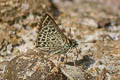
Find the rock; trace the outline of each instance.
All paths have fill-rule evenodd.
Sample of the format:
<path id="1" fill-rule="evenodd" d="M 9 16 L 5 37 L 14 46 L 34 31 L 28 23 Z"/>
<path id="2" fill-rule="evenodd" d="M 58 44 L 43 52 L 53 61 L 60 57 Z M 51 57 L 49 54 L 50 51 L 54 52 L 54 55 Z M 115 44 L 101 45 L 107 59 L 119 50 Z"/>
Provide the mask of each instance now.
<path id="1" fill-rule="evenodd" d="M 4 80 L 63 80 L 65 79 L 65 75 L 64 77 L 63 75 L 58 68 L 58 71 L 57 69 L 53 62 L 43 57 L 41 56 L 43 55 L 37 55 L 39 54 L 33 51 L 31 51 L 26 54 L 23 54 L 14 58 L 15 59 L 12 59 L 6 67 L 5 71 Z"/>

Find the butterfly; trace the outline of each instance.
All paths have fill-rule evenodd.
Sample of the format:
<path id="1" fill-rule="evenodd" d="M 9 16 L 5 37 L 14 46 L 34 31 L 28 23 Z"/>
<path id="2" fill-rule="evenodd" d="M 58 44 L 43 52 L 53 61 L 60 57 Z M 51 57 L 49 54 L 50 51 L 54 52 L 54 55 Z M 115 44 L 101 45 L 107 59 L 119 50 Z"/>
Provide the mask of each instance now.
<path id="1" fill-rule="evenodd" d="M 76 41 L 74 39 L 70 39 L 66 37 L 62 31 L 60 29 L 53 19 L 49 14 L 45 13 L 44 12 L 41 16 L 41 20 L 40 21 L 38 30 L 38 34 L 36 42 L 36 47 L 37 49 L 42 51 L 46 53 L 59 54 L 63 54 L 67 53 L 70 48 L 74 48 L 78 45 Z"/>

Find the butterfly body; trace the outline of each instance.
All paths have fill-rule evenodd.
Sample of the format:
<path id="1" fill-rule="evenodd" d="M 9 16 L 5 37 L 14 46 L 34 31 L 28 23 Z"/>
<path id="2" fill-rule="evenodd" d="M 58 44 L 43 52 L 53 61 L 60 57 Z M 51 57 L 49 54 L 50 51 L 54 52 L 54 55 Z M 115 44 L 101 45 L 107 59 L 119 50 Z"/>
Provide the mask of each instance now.
<path id="1" fill-rule="evenodd" d="M 66 37 L 60 29 L 55 22 L 49 15 L 45 13 L 45 14 L 42 15 L 41 21 L 39 25 L 38 34 L 37 40 L 36 43 L 36 47 L 40 50 L 47 53 L 53 53 L 57 54 L 56 53 L 60 54 L 64 53 L 63 54 L 68 52 L 69 49 L 72 48 L 76 47 L 78 45 L 76 41 L 75 40 L 71 40 Z"/>

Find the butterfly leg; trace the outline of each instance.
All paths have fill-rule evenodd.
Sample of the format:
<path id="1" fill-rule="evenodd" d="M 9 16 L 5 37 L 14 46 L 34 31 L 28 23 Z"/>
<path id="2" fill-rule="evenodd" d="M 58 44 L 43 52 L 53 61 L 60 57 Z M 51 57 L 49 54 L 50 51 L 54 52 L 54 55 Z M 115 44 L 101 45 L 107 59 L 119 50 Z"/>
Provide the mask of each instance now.
<path id="1" fill-rule="evenodd" d="M 77 60 L 78 62 L 79 53 L 81 56 L 80 52 L 81 54 L 81 50 L 78 50 L 76 47 L 76 54 L 75 52 L 76 59 L 75 57 L 74 65 L 77 66 Z"/>
<path id="2" fill-rule="evenodd" d="M 58 53 L 57 65 L 55 66 L 59 67 L 57 66 L 62 67 L 64 66 L 65 67 L 64 63 L 65 65 L 64 57 L 59 54 Z"/>
<path id="3" fill-rule="evenodd" d="M 57 63 L 60 63 L 61 62 L 61 58 L 60 54 L 58 54 Z"/>
<path id="4" fill-rule="evenodd" d="M 63 62 L 67 63 L 68 62 L 68 58 L 67 54 L 64 54 L 65 58 L 65 61 Z"/>

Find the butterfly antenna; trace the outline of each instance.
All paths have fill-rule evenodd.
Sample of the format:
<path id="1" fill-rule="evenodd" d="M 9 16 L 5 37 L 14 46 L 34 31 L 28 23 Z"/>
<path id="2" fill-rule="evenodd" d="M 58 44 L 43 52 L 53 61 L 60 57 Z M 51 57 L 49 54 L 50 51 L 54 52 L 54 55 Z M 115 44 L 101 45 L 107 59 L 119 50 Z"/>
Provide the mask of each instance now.
<path id="1" fill-rule="evenodd" d="M 82 41 L 78 43 L 96 43 L 96 40 L 92 40 L 94 41 L 82 42 Z"/>

